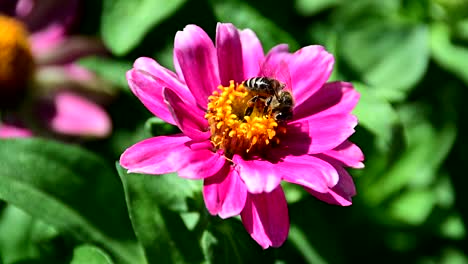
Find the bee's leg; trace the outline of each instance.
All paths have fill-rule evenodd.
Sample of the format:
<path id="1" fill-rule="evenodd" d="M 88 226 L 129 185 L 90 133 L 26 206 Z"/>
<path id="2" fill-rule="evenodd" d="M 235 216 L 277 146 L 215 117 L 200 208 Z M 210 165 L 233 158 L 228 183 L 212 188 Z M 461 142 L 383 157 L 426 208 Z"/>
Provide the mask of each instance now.
<path id="1" fill-rule="evenodd" d="M 268 97 L 265 101 L 265 105 L 263 110 L 263 114 L 265 115 L 268 114 L 268 111 L 273 98 L 273 96 Z"/>
<path id="2" fill-rule="evenodd" d="M 254 95 L 247 103 L 247 107 L 245 111 L 244 116 L 250 116 L 252 113 L 254 109 L 256 103 L 260 97 L 259 95 Z"/>
<path id="3" fill-rule="evenodd" d="M 254 95 L 247 103 L 247 107 L 244 113 L 244 117 L 246 116 L 250 116 L 253 112 L 253 111 L 257 104 L 258 100 L 260 100 L 264 102 L 268 99 L 267 98 L 263 96 L 259 95 Z"/>

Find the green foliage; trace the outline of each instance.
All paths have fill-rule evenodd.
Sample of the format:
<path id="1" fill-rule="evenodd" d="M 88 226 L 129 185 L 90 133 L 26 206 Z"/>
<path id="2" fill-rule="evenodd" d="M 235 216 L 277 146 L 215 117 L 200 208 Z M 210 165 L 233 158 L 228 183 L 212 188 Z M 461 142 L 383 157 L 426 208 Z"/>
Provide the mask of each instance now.
<path id="1" fill-rule="evenodd" d="M 91 245 L 83 245 L 78 247 L 73 250 L 73 257 L 70 263 L 73 264 L 112 264 L 114 263 L 108 255 L 100 249 Z"/>
<path id="2" fill-rule="evenodd" d="M 45 140 L 35 139 L 13 140 L 2 140 L 0 146 L 0 170 L 0 198 L 24 210 L 31 215 L 48 223 L 73 238 L 78 242 L 87 242 L 99 244 L 111 253 L 114 257 L 122 262 L 127 262 L 138 257 L 137 247 L 130 244 L 133 236 L 130 230 L 123 198 L 123 193 L 111 168 L 101 159 L 94 154 L 76 147 Z"/>
<path id="3" fill-rule="evenodd" d="M 104 0 L 101 24 L 102 37 L 108 47 L 117 55 L 124 55 L 137 45 L 152 28 L 176 11 L 185 1 L 183 0 L 173 0 L 169 1 L 157 0 L 140 0 L 136 1 L 116 0 Z"/>

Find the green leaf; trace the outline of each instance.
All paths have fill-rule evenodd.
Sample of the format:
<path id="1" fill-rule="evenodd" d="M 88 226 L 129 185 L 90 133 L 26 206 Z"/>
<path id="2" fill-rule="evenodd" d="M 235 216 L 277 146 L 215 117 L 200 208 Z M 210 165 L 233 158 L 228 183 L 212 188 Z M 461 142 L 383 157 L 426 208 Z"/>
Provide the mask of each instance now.
<path id="1" fill-rule="evenodd" d="M 282 43 L 287 43 L 292 51 L 299 48 L 298 44 L 291 35 L 260 14 L 257 10 L 242 2 L 230 1 L 212 1 L 213 3 L 215 14 L 219 21 L 228 21 L 232 23 L 240 29 L 249 28 L 254 31 L 262 42 L 265 52 L 275 45 Z"/>
<path id="2" fill-rule="evenodd" d="M 367 20 L 346 30 L 343 34 L 340 48 L 344 59 L 356 72 L 360 74 L 365 83 L 374 89 L 381 96 L 386 98 L 390 101 L 400 101 L 404 99 L 411 88 L 420 81 L 424 74 L 428 65 L 429 59 L 429 35 L 426 26 L 422 25 L 404 25 L 381 21 L 374 19 L 372 20 Z"/>
<path id="3" fill-rule="evenodd" d="M 0 220 L 0 255 L 3 261 L 7 263 L 13 263 L 17 261 L 28 259 L 36 259 L 41 257 L 40 246 L 44 247 L 48 240 L 58 234 L 56 230 L 40 221 L 36 220 L 26 213 L 13 205 L 9 205 L 1 211 Z"/>
<path id="4" fill-rule="evenodd" d="M 427 218 L 431 212 L 435 204 L 435 196 L 433 190 L 422 189 L 420 190 L 411 190 L 399 196 L 391 205 L 390 212 L 394 218 L 412 225 L 421 225 Z"/>
<path id="5" fill-rule="evenodd" d="M 99 57 L 87 57 L 79 60 L 79 64 L 85 67 L 94 72 L 102 78 L 108 81 L 122 90 L 126 92 L 130 91 L 126 78 L 126 72 L 132 68 L 132 63 L 128 62 L 120 61 L 112 59 Z"/>
<path id="6" fill-rule="evenodd" d="M 377 204 L 383 201 L 399 191 L 404 187 L 409 185 L 423 187 L 430 185 L 433 181 L 442 163 L 447 156 L 455 141 L 457 131 L 454 125 L 449 122 L 439 129 L 434 128 L 431 123 L 422 116 L 421 112 L 421 107 L 417 105 L 410 105 L 399 110 L 400 118 L 403 122 L 406 133 L 408 148 L 400 154 L 397 161 L 377 180 L 369 188 L 366 198 L 370 204 Z"/>
<path id="7" fill-rule="evenodd" d="M 0 198 L 22 209 L 31 215 L 55 227 L 60 231 L 71 235 L 78 240 L 100 245 L 121 263 L 133 263 L 140 258 L 138 248 L 130 242 L 134 237 L 127 215 L 121 187 L 111 168 L 101 159 L 95 155 L 78 147 L 41 139 L 9 139 L 0 141 Z"/>
<path id="8" fill-rule="evenodd" d="M 449 27 L 441 23 L 438 23 L 431 26 L 431 47 L 432 55 L 434 59 L 440 66 L 453 73 L 460 78 L 466 83 L 468 84 L 468 71 L 465 70 L 468 68 L 468 49 L 464 47 L 455 45 L 451 43 L 450 37 L 450 32 Z"/>
<path id="9" fill-rule="evenodd" d="M 353 112 L 358 118 L 360 126 L 361 125 L 377 136 L 378 140 L 384 145 L 390 144 L 393 134 L 392 132 L 398 121 L 398 116 L 396 112 L 388 101 L 382 98 L 379 98 L 373 90 L 366 86 L 358 83 L 352 83 L 361 96 L 359 102 Z"/>
<path id="10" fill-rule="evenodd" d="M 307 239 L 307 235 L 297 226 L 295 225 L 291 225 L 289 233 L 289 239 L 298 249 L 304 256 L 304 258 L 309 262 L 307 263 L 323 264 L 327 263 L 320 255 L 317 251 L 310 243 Z"/>
<path id="11" fill-rule="evenodd" d="M 180 133 L 180 130 L 175 126 L 168 123 L 157 117 L 150 117 L 145 123 L 145 130 L 147 130 L 152 136 L 156 136 L 173 134 Z"/>
<path id="12" fill-rule="evenodd" d="M 121 178 L 124 187 L 126 199 L 134 229 L 138 239 L 143 246 L 148 263 L 172 263 L 199 262 L 204 258 L 195 233 L 189 230 L 178 212 L 185 212 L 189 210 L 189 206 L 188 202 L 193 199 L 194 191 L 197 189 L 191 180 L 182 179 L 173 174 L 153 176 L 155 175 L 127 174 L 123 168 L 117 165 L 117 169 Z"/>
<path id="13" fill-rule="evenodd" d="M 90 245 L 82 245 L 74 249 L 72 261 L 69 263 L 74 264 L 112 264 L 114 263 L 108 255 L 103 251 L 97 247 Z"/>
<path id="14" fill-rule="evenodd" d="M 228 264 L 233 263 L 273 263 L 274 258 L 267 251 L 263 251 L 259 245 L 250 237 L 241 223 L 238 219 L 227 219 L 211 218 L 211 224 L 204 231 L 201 243 L 208 263 L 224 263 Z"/>
<path id="15" fill-rule="evenodd" d="M 136 1 L 120 0 L 104 0 L 103 7 L 103 12 L 101 22 L 101 28 L 103 39 L 106 44 L 112 51 L 115 55 L 124 55 L 137 45 L 152 28 L 174 13 L 186 0 L 173 0 L 169 1 L 159 0 L 140 0 Z"/>
<path id="16" fill-rule="evenodd" d="M 316 14 L 326 9 L 337 5 L 341 3 L 343 1 L 341 0 L 296 0 L 295 3 L 296 10 L 297 10 L 299 14 L 311 16 Z"/>

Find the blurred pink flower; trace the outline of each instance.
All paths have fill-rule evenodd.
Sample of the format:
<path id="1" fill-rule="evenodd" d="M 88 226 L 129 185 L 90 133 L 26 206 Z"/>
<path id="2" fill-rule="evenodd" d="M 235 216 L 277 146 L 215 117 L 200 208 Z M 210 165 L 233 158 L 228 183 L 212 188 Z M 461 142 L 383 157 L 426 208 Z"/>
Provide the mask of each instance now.
<path id="1" fill-rule="evenodd" d="M 209 213 L 225 218 L 240 215 L 247 231 L 263 248 L 280 247 L 287 237 L 289 229 L 288 207 L 280 182 L 284 181 L 302 186 L 314 196 L 328 203 L 346 206 L 351 204 L 351 197 L 355 195 L 355 187 L 351 177 L 343 167 L 362 168 L 364 156 L 359 148 L 347 140 L 354 132 L 357 121 L 351 112 L 360 97 L 350 83 L 340 82 L 326 83 L 332 71 L 334 58 L 320 46 L 307 46 L 291 54 L 284 43 L 273 48 L 265 55 L 259 40 L 251 29 L 239 30 L 231 24 L 218 24 L 215 45 L 201 28 L 191 24 L 176 34 L 174 52 L 175 74 L 148 57 L 135 60 L 134 68 L 127 72 L 128 83 L 132 91 L 152 113 L 171 124 L 177 125 L 183 133 L 175 135 L 155 137 L 142 141 L 127 149 L 121 156 L 120 164 L 131 172 L 154 174 L 177 172 L 180 177 L 204 180 L 203 196 Z M 244 88 L 242 81 L 255 76 L 266 76 L 273 77 L 288 85 L 296 102 L 290 122 L 278 122 L 260 106 L 249 116 L 244 116 L 247 103 L 253 94 Z"/>
<path id="2" fill-rule="evenodd" d="M 58 135 L 100 137 L 107 136 L 111 131 L 111 119 L 98 103 L 83 94 L 83 92 L 92 93 L 96 88 L 106 86 L 90 72 L 74 63 L 78 58 L 88 55 L 104 53 L 106 49 L 98 40 L 76 36 L 68 36 L 69 31 L 75 20 L 79 6 L 79 0 L 62 1 L 56 0 L 8 0 L 1 3 L 0 10 L 0 107 L 2 111 L 3 125 L 0 121 L 0 134 L 15 136 L 14 133 L 3 133 L 3 129 L 7 131 L 16 125 L 8 123 L 8 119 L 19 119 L 23 121 L 19 129 L 24 130 L 35 127 L 33 131 L 23 135 L 44 134 L 50 134 L 42 131 L 50 130 Z M 40 108 L 45 104 L 50 105 L 46 116 Z M 68 98 L 66 108 L 63 102 L 64 98 Z"/>

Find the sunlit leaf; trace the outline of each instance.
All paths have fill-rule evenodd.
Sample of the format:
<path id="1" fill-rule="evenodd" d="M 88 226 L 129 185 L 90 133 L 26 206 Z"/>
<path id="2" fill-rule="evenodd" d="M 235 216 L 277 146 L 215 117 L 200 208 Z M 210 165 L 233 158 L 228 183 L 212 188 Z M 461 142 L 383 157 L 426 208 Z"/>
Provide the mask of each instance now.
<path id="1" fill-rule="evenodd" d="M 177 263 L 199 261 L 203 258 L 202 252 L 195 234 L 188 229 L 178 212 L 188 212 L 189 205 L 186 203 L 193 198 L 193 193 L 196 188 L 190 180 L 182 179 L 173 174 L 154 176 L 155 175 L 127 174 L 123 168 L 117 165 L 117 169 L 123 183 L 127 202 L 133 226 L 138 239 L 143 246 L 148 263 Z"/>
<path id="2" fill-rule="evenodd" d="M 103 251 L 97 247 L 90 245 L 83 245 L 76 248 L 75 249 L 73 253 L 73 257 L 70 263 L 73 264 L 112 264 L 114 263 L 108 255 Z"/>
<path id="3" fill-rule="evenodd" d="M 424 222 L 431 212 L 435 203 L 435 198 L 434 193 L 430 190 L 411 190 L 399 196 L 396 201 L 391 204 L 390 213 L 393 217 L 399 220 L 409 224 L 415 225 L 419 225 Z"/>
<path id="4" fill-rule="evenodd" d="M 360 126 L 361 125 L 376 135 L 379 141 L 386 145 L 390 143 L 393 133 L 394 128 L 398 121 L 398 116 L 396 112 L 387 100 L 381 98 L 376 95 L 375 91 L 364 85 L 357 83 L 353 83 L 354 86 L 360 94 L 360 100 L 353 112 L 358 118 Z"/>
<path id="5" fill-rule="evenodd" d="M 140 0 L 136 1 L 120 0 L 104 0 L 102 17 L 101 22 L 101 28 L 103 39 L 107 46 L 117 55 L 124 55 L 138 44 L 151 29 L 175 12 L 186 0 L 173 0 L 169 1 L 159 0 Z"/>
<path id="6" fill-rule="evenodd" d="M 304 258 L 310 263 L 323 264 L 327 263 L 319 254 L 316 250 L 308 241 L 306 235 L 301 229 L 294 225 L 290 227 L 289 236 L 290 241 L 298 248 L 300 252 L 304 254 Z"/>
<path id="7" fill-rule="evenodd" d="M 450 37 L 450 32 L 448 26 L 441 23 L 438 23 L 431 26 L 431 47 L 432 55 L 436 62 L 444 68 L 449 71 L 453 73 L 463 80 L 464 82 L 468 84 L 468 71 L 465 70 L 468 68 L 468 48 L 462 46 L 458 46 L 451 43 Z"/>
<path id="8" fill-rule="evenodd" d="M 422 186 L 426 186 L 431 183 L 436 175 L 441 164 L 445 159 L 455 140 L 456 134 L 456 130 L 452 123 L 448 123 L 439 130 L 435 129 L 430 123 L 421 116 L 419 106 L 405 108 L 400 111 L 400 116 L 404 123 L 407 133 L 408 148 L 399 155 L 398 159 L 386 173 L 380 176 L 378 180 L 374 182 L 372 186 L 368 191 L 368 201 L 373 204 L 378 204 L 410 183 Z"/>
<path id="9" fill-rule="evenodd" d="M 296 0 L 295 3 L 296 8 L 298 12 L 299 13 L 303 15 L 313 15 L 320 12 L 321 11 L 331 7 L 337 5 L 343 1 L 341 0 Z"/>
<path id="10" fill-rule="evenodd" d="M 0 141 L 0 198 L 7 201 L 61 231 L 71 235 L 77 240 L 99 244 L 117 259 L 123 262 L 131 262 L 140 258 L 135 244 L 121 242 L 133 240 L 133 235 L 126 211 L 121 187 L 112 169 L 99 157 L 78 147 L 40 139 L 10 139 Z"/>
<path id="11" fill-rule="evenodd" d="M 400 101 L 404 99 L 409 91 L 423 76 L 429 63 L 429 47 L 428 43 L 429 35 L 426 26 L 422 25 L 405 25 L 395 24 L 374 19 L 349 28 L 345 31 L 341 40 L 340 50 L 343 54 L 343 58 L 349 63 L 352 68 L 361 75 L 364 82 L 374 89 L 379 95 L 384 97 L 391 101 Z"/>
<path id="12" fill-rule="evenodd" d="M 241 223 L 241 222 L 236 219 L 228 219 L 222 220 L 215 218 L 211 218 L 211 224 L 203 233 L 201 244 L 208 263 L 225 263 L 227 264 L 259 262 L 268 263 L 273 263 L 271 252 L 263 251 L 261 247 L 257 244 L 250 237 Z"/>
<path id="13" fill-rule="evenodd" d="M 41 243 L 43 248 L 47 244 L 47 240 L 51 239 L 59 233 L 56 230 L 40 221 L 34 219 L 28 214 L 12 205 L 8 205 L 0 214 L 0 256 L 5 263 L 12 263 L 16 261 L 28 259 L 36 259 L 41 257 Z"/>

